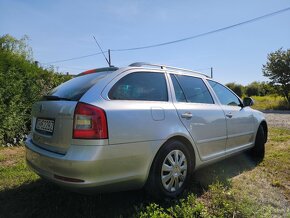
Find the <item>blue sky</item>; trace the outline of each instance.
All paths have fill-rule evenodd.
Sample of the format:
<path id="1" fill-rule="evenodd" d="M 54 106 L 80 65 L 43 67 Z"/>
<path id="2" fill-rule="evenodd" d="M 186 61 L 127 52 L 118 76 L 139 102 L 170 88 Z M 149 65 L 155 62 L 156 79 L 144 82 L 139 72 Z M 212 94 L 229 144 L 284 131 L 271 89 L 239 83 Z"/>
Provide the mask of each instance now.
<path id="1" fill-rule="evenodd" d="M 274 0 L 251 0 L 235 1 L 223 0 L 215 1 L 211 0 L 197 1 L 174 1 L 168 0 L 152 1 L 110 0 L 106 1 L 86 0 L 81 1 L 57 0 L 44 1 L 30 0 L 0 0 L 0 36 L 7 33 L 19 38 L 26 34 L 30 37 L 29 45 L 33 48 L 34 59 L 44 63 L 86 55 L 99 52 L 92 36 L 96 37 L 104 50 L 135 47 L 160 43 L 190 36 L 202 33 L 227 26 L 282 9 L 290 6 L 290 1 Z M 262 65 L 266 63 L 267 54 L 280 48 L 290 49 L 290 11 L 252 23 L 222 32 L 171 45 L 143 50 L 112 53 L 112 61 L 115 66 L 124 66 L 137 61 L 158 63 L 197 70 L 209 74 L 210 70 L 205 68 L 214 67 L 214 78 L 224 83 L 231 82 L 237 82 L 245 85 L 253 81 L 266 81 L 261 72 Z M 99 55 L 82 59 L 54 64 L 59 71 L 75 74 L 84 70 L 107 66 L 103 56 Z"/>

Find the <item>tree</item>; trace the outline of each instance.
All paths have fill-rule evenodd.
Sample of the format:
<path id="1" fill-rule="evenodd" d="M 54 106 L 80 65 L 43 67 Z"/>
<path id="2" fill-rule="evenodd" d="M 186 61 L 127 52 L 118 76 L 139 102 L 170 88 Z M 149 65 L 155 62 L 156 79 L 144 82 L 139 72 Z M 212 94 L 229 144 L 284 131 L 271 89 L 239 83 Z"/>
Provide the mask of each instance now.
<path id="1" fill-rule="evenodd" d="M 289 104 L 290 104 L 290 55 L 290 49 L 284 51 L 281 47 L 280 49 L 272 53 L 268 54 L 267 58 L 268 60 L 266 64 L 262 67 L 263 74 L 270 79 L 272 84 L 277 86 L 280 87 L 280 94 L 284 96 Z"/>
<path id="2" fill-rule="evenodd" d="M 264 81 L 260 83 L 260 96 L 264 96 L 273 94 L 277 94 L 277 91 L 276 91 L 274 86 L 270 83 L 268 82 L 264 82 Z"/>
<path id="3" fill-rule="evenodd" d="M 247 96 L 260 96 L 261 94 L 261 84 L 258 82 L 255 81 L 251 83 L 252 84 L 247 85 L 245 89 L 246 89 L 245 92 Z"/>
<path id="4" fill-rule="evenodd" d="M 7 34 L 0 37 L 0 50 L 1 52 L 4 51 L 13 53 L 15 55 L 19 55 L 26 59 L 27 60 L 32 60 L 32 50 L 30 46 L 28 44 L 29 37 L 26 35 L 24 35 L 21 39 L 17 39 L 12 36 L 8 34 Z"/>
<path id="5" fill-rule="evenodd" d="M 243 86 L 239 84 L 233 83 L 230 83 L 226 84 L 226 86 L 236 93 L 239 97 L 242 97 L 243 93 Z"/>

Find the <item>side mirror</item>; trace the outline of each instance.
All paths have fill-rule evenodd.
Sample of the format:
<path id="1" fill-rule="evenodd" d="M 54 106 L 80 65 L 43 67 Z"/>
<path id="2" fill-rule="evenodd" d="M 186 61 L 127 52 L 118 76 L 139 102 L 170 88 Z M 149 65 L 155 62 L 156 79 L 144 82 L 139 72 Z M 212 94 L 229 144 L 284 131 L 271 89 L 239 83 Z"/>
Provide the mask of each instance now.
<path id="1" fill-rule="evenodd" d="M 243 99 L 243 103 L 244 107 L 248 106 L 252 106 L 254 104 L 254 100 L 250 97 L 246 97 Z"/>

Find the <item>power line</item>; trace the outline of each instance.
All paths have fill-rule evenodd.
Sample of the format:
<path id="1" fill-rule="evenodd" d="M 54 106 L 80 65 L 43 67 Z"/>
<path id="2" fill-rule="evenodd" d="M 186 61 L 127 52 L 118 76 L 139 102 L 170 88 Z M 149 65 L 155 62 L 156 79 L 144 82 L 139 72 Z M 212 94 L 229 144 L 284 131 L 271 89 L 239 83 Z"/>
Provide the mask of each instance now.
<path id="1" fill-rule="evenodd" d="M 156 44 L 145 46 L 129 48 L 117 49 L 112 49 L 111 51 L 119 52 L 122 51 L 128 51 L 144 49 L 156 47 L 177 43 L 197 38 L 215 33 L 223 31 L 243 25 L 258 21 L 259 20 L 265 19 L 265 18 L 273 16 L 287 11 L 290 10 L 290 7 L 284 9 L 267 14 L 245 21 L 232 25 L 214 30 L 196 35 L 180 39 L 172 41 Z"/>
<path id="2" fill-rule="evenodd" d="M 69 61 L 74 60 L 85 58 L 98 55 L 102 54 L 102 52 L 98 52 L 100 53 L 95 53 L 87 55 L 77 57 L 66 59 L 54 61 L 49 62 L 45 63 L 42 64 L 47 64 L 45 65 L 56 63 Z"/>
<path id="3" fill-rule="evenodd" d="M 151 45 L 136 47 L 129 48 L 111 49 L 110 51 L 114 52 L 118 52 L 129 51 L 145 49 L 163 46 L 167 45 L 181 42 L 194 39 L 219 32 L 225 31 L 229 29 L 238 27 L 247 24 L 254 22 L 273 16 L 277 15 L 290 10 L 290 7 L 289 7 L 277 11 L 260 16 L 252 19 L 248 20 L 235 24 L 225 27 L 217 29 L 203 33 L 195 35 L 180 39 Z M 52 61 L 45 64 L 49 64 L 63 62 L 80 59 L 88 57 L 102 54 L 102 52 L 98 52 L 100 53 L 96 53 L 88 55 L 77 57 L 62 60 Z"/>
<path id="4" fill-rule="evenodd" d="M 88 69 L 86 68 L 71 67 L 69 66 L 62 66 L 56 65 L 58 66 L 54 65 L 42 63 L 38 63 L 41 64 L 39 65 L 45 68 L 49 68 L 51 67 L 56 68 L 60 68 L 74 70 L 78 70 L 83 71 Z"/>

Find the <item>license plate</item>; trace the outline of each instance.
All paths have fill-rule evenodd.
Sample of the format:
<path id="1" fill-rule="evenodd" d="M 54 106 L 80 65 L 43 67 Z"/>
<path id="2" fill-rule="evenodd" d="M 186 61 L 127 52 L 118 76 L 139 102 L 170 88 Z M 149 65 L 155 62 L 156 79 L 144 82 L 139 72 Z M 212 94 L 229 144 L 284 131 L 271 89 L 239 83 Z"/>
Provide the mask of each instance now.
<path id="1" fill-rule="evenodd" d="M 46 119 L 38 118 L 36 122 L 36 124 L 35 128 L 38 132 L 46 134 L 48 134 L 52 135 L 54 128 L 54 120 L 48 119 Z"/>

